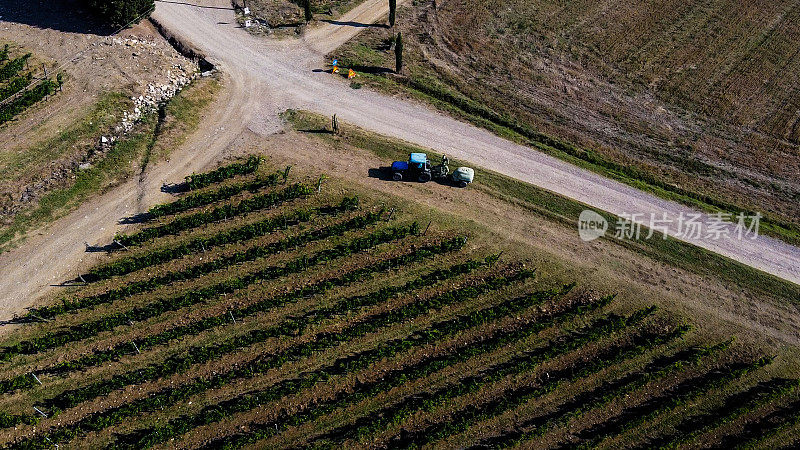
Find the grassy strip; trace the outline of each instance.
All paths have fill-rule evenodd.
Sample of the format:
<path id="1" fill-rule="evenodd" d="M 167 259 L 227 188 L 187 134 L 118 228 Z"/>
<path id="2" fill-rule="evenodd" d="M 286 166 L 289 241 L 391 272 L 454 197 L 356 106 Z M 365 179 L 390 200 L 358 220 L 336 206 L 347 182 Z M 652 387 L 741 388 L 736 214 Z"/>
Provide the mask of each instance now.
<path id="1" fill-rule="evenodd" d="M 501 395 L 484 404 L 473 404 L 452 414 L 446 422 L 440 422 L 415 432 L 403 433 L 389 444 L 389 448 L 404 448 L 410 445 L 423 445 L 439 441 L 457 433 L 465 431 L 476 423 L 493 418 L 536 398 L 549 394 L 564 384 L 574 382 L 597 373 L 604 369 L 628 360 L 685 335 L 689 330 L 689 326 L 681 326 L 664 335 L 661 331 L 644 333 L 635 337 L 633 342 L 602 350 L 599 355 L 594 355 L 589 363 L 581 367 L 573 366 L 548 374 L 547 380 L 538 387 L 527 385 L 507 390 Z"/>
<path id="2" fill-rule="evenodd" d="M 593 448 L 605 440 L 619 435 L 644 423 L 652 423 L 657 416 L 694 401 L 711 390 L 719 388 L 733 381 L 765 366 L 772 362 L 772 358 L 764 357 L 752 363 L 734 363 L 693 378 L 684 381 L 653 398 L 638 406 L 626 409 L 623 413 L 583 431 L 576 436 L 581 440 L 579 448 Z M 573 448 L 573 443 L 568 445 Z"/>
<path id="3" fill-rule="evenodd" d="M 266 177 L 261 177 L 241 183 L 226 185 L 214 190 L 195 193 L 185 196 L 173 202 L 155 206 L 148 211 L 149 215 L 156 218 L 175 214 L 230 198 L 243 192 L 247 191 L 254 193 L 262 189 L 276 186 L 279 182 L 283 180 L 282 173 L 273 173 Z"/>
<path id="4" fill-rule="evenodd" d="M 794 284 L 696 246 L 674 239 L 662 239 L 658 238 L 634 241 L 616 238 L 609 233 L 604 240 L 649 258 L 705 276 L 712 276 L 746 288 L 753 292 L 783 301 L 800 299 L 800 289 Z M 566 227 L 574 232 L 580 213 L 588 206 L 579 202 L 492 171 L 476 168 L 480 172 L 471 187 L 513 206 L 520 207 Z M 429 157 L 434 159 L 440 156 L 430 150 L 343 124 L 346 131 L 343 136 L 318 133 L 314 136 L 338 146 L 347 145 L 369 152 L 384 160 L 401 160 L 413 152 L 427 152 Z M 282 114 L 297 130 L 312 129 L 323 129 L 328 126 L 330 119 L 310 112 L 290 110 Z M 617 223 L 618 218 L 614 215 L 598 211 L 610 224 Z M 470 165 L 465 161 L 451 160 L 451 166 Z"/>
<path id="5" fill-rule="evenodd" d="M 356 197 L 343 199 L 340 205 L 306 209 L 298 209 L 289 214 L 267 219 L 231 230 L 225 230 L 209 237 L 196 238 L 173 247 L 159 249 L 139 256 L 123 258 L 105 266 L 103 273 L 112 276 L 124 275 L 144 268 L 170 261 L 189 254 L 236 242 L 248 240 L 310 221 L 316 214 L 334 216 L 355 209 L 358 202 Z M 17 321 L 24 322 L 40 321 L 40 318 L 52 319 L 59 315 L 109 302 L 118 297 L 118 292 L 127 288 L 119 288 L 105 293 L 70 301 L 64 300 L 59 304 L 34 309 Z"/>
<path id="6" fill-rule="evenodd" d="M 139 384 L 184 371 L 195 364 L 212 360 L 232 352 L 240 350 L 247 343 L 247 339 L 259 339 L 256 335 L 237 338 L 220 344 L 213 344 L 192 349 L 183 356 L 173 356 L 162 362 L 150 365 L 146 368 L 115 375 L 111 379 L 99 381 L 86 386 L 63 392 L 42 402 L 40 408 L 49 409 L 52 416 L 89 400 L 108 394 L 114 390 L 133 384 Z M 402 226 L 385 229 L 320 252 L 311 257 L 302 257 L 283 267 L 272 267 L 256 273 L 224 282 L 212 287 L 179 296 L 177 300 L 182 304 L 182 300 L 202 301 L 209 296 L 232 292 L 260 280 L 300 272 L 314 265 L 340 258 L 415 234 L 419 229 L 415 223 L 409 226 Z M 10 419 L 4 423 L 26 423 L 31 420 L 37 421 L 36 416 L 20 415 L 7 415 Z M 167 307 L 174 307 L 174 303 L 167 301 L 159 302 L 156 309 Z M 147 308 L 135 308 L 143 311 L 147 313 Z M 112 322 L 108 319 L 102 323 Z"/>
<path id="7" fill-rule="evenodd" d="M 34 354 L 70 343 L 83 340 L 122 325 L 132 325 L 132 321 L 142 321 L 159 316 L 169 311 L 173 311 L 188 307 L 218 296 L 241 290 L 256 282 L 275 279 L 289 274 L 301 273 L 319 264 L 345 257 L 358 252 L 417 233 L 419 229 L 417 223 L 409 225 L 393 227 L 377 231 L 365 237 L 357 238 L 328 249 L 322 250 L 311 256 L 302 256 L 282 266 L 271 266 L 255 272 L 232 278 L 205 288 L 154 301 L 142 306 L 136 307 L 128 311 L 112 314 L 34 339 L 23 341 L 13 345 L 1 348 L 0 360 L 10 360 L 14 355 L 27 354 Z"/>
<path id="8" fill-rule="evenodd" d="M 200 212 L 175 219 L 169 223 L 144 229 L 134 234 L 117 236 L 116 240 L 127 246 L 139 245 L 150 240 L 178 233 L 211 223 L 232 218 L 240 215 L 273 207 L 282 203 L 299 198 L 309 196 L 315 192 L 312 188 L 301 183 L 297 183 L 278 192 L 263 194 L 252 197 L 242 201 L 235 205 L 229 204 L 217 207 L 209 211 Z M 94 276 L 94 271 L 90 271 L 90 275 Z"/>
<path id="9" fill-rule="evenodd" d="M 506 431 L 500 435 L 482 440 L 473 448 L 509 448 L 543 435 L 556 426 L 563 424 L 590 411 L 601 407 L 617 399 L 625 397 L 630 393 L 654 381 L 662 379 L 689 366 L 697 365 L 706 358 L 728 348 L 730 341 L 717 345 L 691 348 L 680 351 L 672 355 L 654 359 L 643 368 L 621 378 L 603 383 L 596 388 L 573 397 L 552 412 L 526 421 L 515 426 L 513 430 Z"/>
<path id="10" fill-rule="evenodd" d="M 224 438 L 210 444 L 236 447 L 275 435 L 291 427 L 306 423 L 335 410 L 352 405 L 397 386 L 417 380 L 452 365 L 516 342 L 575 316 L 584 314 L 607 305 L 612 297 L 607 297 L 592 304 L 576 304 L 562 311 L 539 316 L 534 323 L 526 323 L 510 331 L 499 330 L 441 356 L 427 356 L 419 362 L 387 372 L 382 372 L 379 380 L 358 384 L 351 390 L 340 391 L 331 399 L 316 403 L 293 415 L 285 411 L 278 418 L 268 424 L 251 423 L 247 426 L 250 432 Z M 208 408 L 208 413 L 215 409 L 231 414 L 255 408 L 259 405 L 301 392 L 334 376 L 355 372 L 383 359 L 389 358 L 411 349 L 440 342 L 459 333 L 506 317 L 566 294 L 571 289 L 571 285 L 559 290 L 539 291 L 452 319 L 438 322 L 407 337 L 387 342 L 377 348 L 339 359 L 330 365 L 303 375 L 300 379 L 283 381 L 262 391 L 252 393 Z M 178 419 L 174 425 L 172 421 L 164 431 L 154 430 L 155 437 L 172 430 L 173 426 L 182 423 Z M 211 415 L 203 419 L 199 413 L 196 420 L 211 423 L 216 420 Z"/>
<path id="11" fill-rule="evenodd" d="M 430 411 L 439 407 L 454 399 L 477 391 L 488 384 L 494 383 L 510 375 L 533 371 L 543 363 L 564 355 L 584 346 L 639 323 L 654 312 L 655 307 L 640 310 L 630 316 L 620 316 L 612 314 L 593 321 L 589 326 L 552 340 L 546 345 L 513 357 L 509 360 L 486 367 L 477 374 L 461 378 L 434 391 L 405 398 L 399 402 L 376 410 L 350 424 L 329 431 L 313 440 L 315 445 L 326 447 L 336 447 L 350 439 L 362 441 L 403 421 L 419 411 Z"/>
<path id="12" fill-rule="evenodd" d="M 692 441 L 697 437 L 709 431 L 731 422 L 737 418 L 754 410 L 797 389 L 800 385 L 800 380 L 794 379 L 774 379 L 758 384 L 746 390 L 730 396 L 719 406 L 699 415 L 684 417 L 681 422 L 675 426 L 674 432 L 649 441 L 638 447 L 642 448 L 674 449 Z"/>
<path id="13" fill-rule="evenodd" d="M 171 387 L 125 405 L 93 414 L 77 423 L 48 434 L 46 440 L 44 436 L 36 437 L 36 442 L 62 442 L 71 439 L 81 433 L 100 430 L 120 422 L 128 417 L 155 410 L 209 390 L 219 388 L 236 380 L 254 377 L 275 368 L 266 361 L 275 361 L 275 355 L 263 356 L 240 367 L 223 372 L 207 378 L 198 378 L 177 388 Z M 386 292 L 379 292 L 342 300 L 332 307 L 306 313 L 302 319 L 290 319 L 264 330 L 253 331 L 246 337 L 248 346 L 272 337 L 297 335 L 313 322 L 317 323 L 334 314 L 340 314 L 345 311 L 352 311 L 366 306 L 366 301 L 385 299 Z M 402 289 L 413 291 L 473 271 L 485 263 L 472 261 L 445 269 L 435 270 L 426 277 L 418 279 L 403 286 L 388 288 L 388 292 L 396 292 Z M 133 437 L 119 438 L 116 446 L 127 445 Z"/>
<path id="14" fill-rule="evenodd" d="M 221 182 L 239 175 L 245 175 L 253 173 L 258 169 L 262 161 L 258 156 L 250 156 L 244 163 L 235 163 L 218 168 L 210 172 L 190 175 L 185 178 L 185 185 L 188 190 L 196 190 Z"/>

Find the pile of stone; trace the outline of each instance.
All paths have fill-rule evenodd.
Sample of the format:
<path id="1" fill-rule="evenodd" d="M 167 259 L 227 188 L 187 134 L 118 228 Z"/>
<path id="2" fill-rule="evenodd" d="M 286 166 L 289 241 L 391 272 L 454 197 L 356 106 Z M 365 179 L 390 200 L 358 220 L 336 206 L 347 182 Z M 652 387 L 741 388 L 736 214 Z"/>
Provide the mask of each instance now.
<path id="1" fill-rule="evenodd" d="M 189 75 L 180 65 L 173 65 L 173 70 L 167 71 L 167 79 L 166 83 L 158 85 L 154 84 L 148 84 L 147 92 L 143 95 L 131 97 L 134 103 L 133 110 L 124 112 L 122 122 L 114 129 L 118 133 L 125 134 L 131 131 L 136 123 L 140 121 L 144 116 L 157 110 L 160 105 L 168 101 L 200 75 L 195 72 Z"/>

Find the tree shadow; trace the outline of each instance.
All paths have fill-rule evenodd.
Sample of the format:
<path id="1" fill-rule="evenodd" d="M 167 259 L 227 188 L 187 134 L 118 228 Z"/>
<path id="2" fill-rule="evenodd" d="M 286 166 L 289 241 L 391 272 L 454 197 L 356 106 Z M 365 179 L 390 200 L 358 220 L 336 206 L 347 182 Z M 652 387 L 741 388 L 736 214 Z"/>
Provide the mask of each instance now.
<path id="1" fill-rule="evenodd" d="M 151 219 L 153 216 L 146 212 L 145 213 L 141 213 L 120 219 L 118 222 L 120 224 L 138 224 L 143 223 Z"/>
<path id="2" fill-rule="evenodd" d="M 348 21 L 341 21 L 329 19 L 326 19 L 321 21 L 327 23 L 334 25 L 347 26 L 361 28 L 389 28 L 389 26 L 385 24 L 367 24 L 358 22 Z"/>
<path id="3" fill-rule="evenodd" d="M 192 3 L 184 1 L 166 0 L 155 0 L 156 2 L 163 3 L 167 3 L 183 5 L 206 9 L 229 10 L 234 10 L 233 6 L 229 7 L 207 6 L 199 5 Z"/>
<path id="4" fill-rule="evenodd" d="M 333 132 L 329 130 L 322 128 L 324 129 L 301 129 L 297 131 L 304 133 L 317 134 L 333 134 Z"/>
<path id="5" fill-rule="evenodd" d="M 375 66 L 371 66 L 356 65 L 348 67 L 353 69 L 354 71 L 363 73 L 372 74 L 376 74 L 391 73 L 395 71 L 385 67 Z"/>
<path id="6" fill-rule="evenodd" d="M 82 7 L 78 0 L 1 0 L 0 5 L 0 20 L 7 22 L 23 24 L 42 29 L 51 29 L 59 31 L 84 34 L 92 34 L 104 36 L 111 35 L 115 30 L 99 20 Z"/>
<path id="7" fill-rule="evenodd" d="M 186 183 L 180 182 L 182 183 L 167 183 L 163 184 L 161 188 L 160 187 L 161 192 L 170 194 L 175 195 L 180 193 L 187 192 L 188 190 Z"/>
<path id="8" fill-rule="evenodd" d="M 112 243 L 102 246 L 98 246 L 86 245 L 86 253 L 110 253 L 121 248 L 119 245 Z"/>

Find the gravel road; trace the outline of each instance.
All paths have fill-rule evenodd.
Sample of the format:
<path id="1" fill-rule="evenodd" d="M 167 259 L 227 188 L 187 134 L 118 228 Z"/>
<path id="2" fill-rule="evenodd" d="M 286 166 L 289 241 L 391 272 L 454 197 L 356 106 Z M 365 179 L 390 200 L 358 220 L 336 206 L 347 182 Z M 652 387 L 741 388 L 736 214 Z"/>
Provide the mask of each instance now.
<path id="1" fill-rule="evenodd" d="M 200 51 L 227 75 L 226 95 L 215 103 L 213 117 L 165 162 L 153 167 L 142 180 L 132 180 L 80 208 L 31 238 L 20 248 L 0 255 L 0 319 L 20 312 L 37 298 L 53 291 L 52 284 L 74 276 L 88 264 L 84 243 L 106 244 L 120 227 L 117 219 L 138 213 L 168 197 L 160 192 L 161 182 L 175 181 L 220 159 L 245 128 L 264 134 L 274 133 L 279 127 L 278 114 L 288 108 L 306 109 L 328 115 L 336 113 L 342 120 L 379 133 L 399 138 L 544 188 L 614 214 L 634 213 L 670 220 L 669 235 L 677 235 L 677 217 L 695 212 L 687 207 L 661 199 L 498 137 L 484 130 L 458 121 L 419 104 L 383 95 L 364 89 L 354 90 L 340 78 L 323 72 L 324 56 L 385 14 L 386 1 L 369 0 L 338 20 L 308 31 L 305 39 L 269 40 L 252 36 L 237 25 L 229 2 L 225 0 L 198 0 L 191 2 L 158 1 L 154 18 L 172 33 Z M 754 240 L 683 238 L 689 242 L 800 285 L 800 249 L 777 240 L 761 236 Z M 708 215 L 700 220 L 710 224 Z M 732 235 L 732 225 L 724 228 Z"/>

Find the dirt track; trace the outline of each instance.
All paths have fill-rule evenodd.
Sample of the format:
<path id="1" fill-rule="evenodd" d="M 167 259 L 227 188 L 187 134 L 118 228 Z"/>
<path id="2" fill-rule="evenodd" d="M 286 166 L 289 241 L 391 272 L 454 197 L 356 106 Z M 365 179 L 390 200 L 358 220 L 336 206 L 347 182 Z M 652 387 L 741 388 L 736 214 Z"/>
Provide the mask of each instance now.
<path id="1" fill-rule="evenodd" d="M 497 137 L 488 132 L 434 112 L 422 105 L 405 102 L 362 89 L 354 90 L 339 79 L 313 69 L 322 69 L 323 55 L 345 42 L 363 28 L 359 23 L 371 23 L 383 14 L 384 1 L 369 0 L 340 19 L 340 25 L 328 24 L 309 32 L 305 41 L 272 41 L 255 38 L 237 25 L 227 0 L 200 0 L 190 4 L 179 2 L 158 2 L 154 18 L 176 35 L 201 51 L 227 75 L 227 87 L 198 132 L 171 155 L 170 162 L 160 164 L 149 170 L 143 180 L 132 180 L 86 205 L 31 238 L 23 247 L 0 256 L 0 319 L 17 313 L 54 288 L 48 285 L 73 277 L 90 263 L 83 243 L 106 244 L 120 227 L 116 220 L 138 213 L 167 197 L 159 191 L 162 182 L 171 182 L 220 160 L 246 128 L 263 135 L 274 133 L 281 126 L 276 114 L 288 108 L 307 109 L 326 114 L 336 113 L 344 120 L 367 129 L 413 142 L 545 188 L 615 214 L 638 213 L 673 218 L 692 211 L 680 205 L 662 200 Z M 796 283 L 800 284 L 800 249 L 772 239 L 761 237 L 756 240 L 691 240 L 695 244 Z"/>

